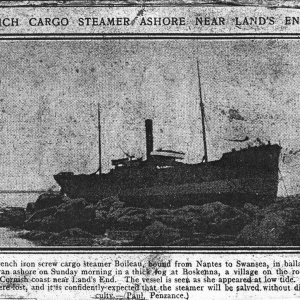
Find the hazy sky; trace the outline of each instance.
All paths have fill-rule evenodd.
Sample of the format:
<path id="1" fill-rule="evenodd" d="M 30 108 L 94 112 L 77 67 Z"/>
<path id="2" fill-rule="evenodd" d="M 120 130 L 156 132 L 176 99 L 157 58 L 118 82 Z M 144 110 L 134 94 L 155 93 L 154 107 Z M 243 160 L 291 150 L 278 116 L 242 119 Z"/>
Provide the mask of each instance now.
<path id="1" fill-rule="evenodd" d="M 234 148 L 247 147 L 247 143 L 234 143 L 227 140 L 249 136 L 252 144 L 257 137 L 266 142 L 280 143 L 283 148 L 280 167 L 288 193 L 300 193 L 300 151 L 299 124 L 300 116 L 300 41 L 286 40 L 238 40 L 234 41 L 178 40 L 125 40 L 93 41 L 20 41 L 14 42 L 0 41 L 0 154 L 1 164 L 0 189 L 16 189 L 47 188 L 55 184 L 52 175 L 61 171 L 72 171 L 76 173 L 89 173 L 98 170 L 97 102 L 101 103 L 103 169 L 108 172 L 111 159 L 124 157 L 123 151 L 133 155 L 145 157 L 145 141 L 144 120 L 152 117 L 154 124 L 154 146 L 186 152 L 186 162 L 192 163 L 201 161 L 203 154 L 197 71 L 197 59 L 200 63 L 202 88 L 206 114 L 209 160 L 217 159 L 225 152 Z M 285 194 L 284 185 L 280 182 L 280 193 Z"/>

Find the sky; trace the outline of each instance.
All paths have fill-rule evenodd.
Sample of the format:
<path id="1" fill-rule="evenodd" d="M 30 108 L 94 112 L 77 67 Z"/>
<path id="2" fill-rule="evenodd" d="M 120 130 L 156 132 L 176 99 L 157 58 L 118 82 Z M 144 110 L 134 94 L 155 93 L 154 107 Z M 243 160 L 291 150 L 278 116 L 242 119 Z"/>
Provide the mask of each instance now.
<path id="1" fill-rule="evenodd" d="M 197 66 L 199 60 L 202 92 L 206 115 L 208 154 L 209 160 L 219 159 L 223 153 L 235 148 L 247 147 L 248 143 L 237 143 L 228 140 L 249 137 L 249 144 L 254 145 L 257 138 L 265 142 L 279 143 L 283 148 L 280 160 L 281 180 L 279 186 L 279 195 L 300 193 L 300 141 L 299 137 L 300 123 L 300 40 L 268 40 L 109 40 L 87 41 L 0 41 L 0 189 L 46 189 L 56 185 L 52 175 L 62 171 L 71 171 L 75 173 L 92 173 L 98 169 L 98 150 L 97 107 L 99 102 L 101 109 L 102 144 L 102 170 L 109 172 L 111 159 L 123 158 L 125 152 L 145 159 L 145 135 L 144 122 L 148 117 L 154 120 L 154 147 L 186 152 L 185 163 L 199 163 L 203 156 L 203 150 Z"/>

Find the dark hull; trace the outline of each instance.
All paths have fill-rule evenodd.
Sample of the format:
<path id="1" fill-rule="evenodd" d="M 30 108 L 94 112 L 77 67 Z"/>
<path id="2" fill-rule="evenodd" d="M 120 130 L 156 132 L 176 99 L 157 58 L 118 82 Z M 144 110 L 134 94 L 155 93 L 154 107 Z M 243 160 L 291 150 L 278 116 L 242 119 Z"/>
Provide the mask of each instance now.
<path id="1" fill-rule="evenodd" d="M 240 207 L 244 206 L 245 203 L 251 203 L 257 206 L 262 207 L 266 206 L 270 204 L 274 201 L 274 197 L 267 195 L 246 194 L 236 193 L 224 193 L 222 194 L 186 194 L 183 196 L 176 195 L 162 196 L 158 196 L 134 197 L 121 197 L 121 201 L 123 201 L 129 206 L 149 208 L 149 207 L 162 208 L 175 208 L 184 206 L 189 205 L 202 205 L 206 203 L 210 203 L 218 201 L 231 206 Z"/>
<path id="2" fill-rule="evenodd" d="M 135 167 L 121 168 L 102 175 L 75 175 L 63 173 L 55 175 L 55 179 L 61 187 L 62 192 L 73 198 L 83 197 L 93 202 L 112 196 L 117 196 L 128 205 L 146 207 L 176 207 L 186 205 L 198 205 L 209 202 L 218 201 L 228 204 L 239 206 L 246 202 L 250 202 L 260 206 L 267 205 L 276 198 L 278 183 L 278 164 L 280 149 L 279 145 L 266 145 L 229 153 L 225 153 L 220 160 L 207 163 L 188 165 L 190 164 L 179 164 L 175 166 L 159 167 L 152 162 L 146 161 L 142 165 Z"/>

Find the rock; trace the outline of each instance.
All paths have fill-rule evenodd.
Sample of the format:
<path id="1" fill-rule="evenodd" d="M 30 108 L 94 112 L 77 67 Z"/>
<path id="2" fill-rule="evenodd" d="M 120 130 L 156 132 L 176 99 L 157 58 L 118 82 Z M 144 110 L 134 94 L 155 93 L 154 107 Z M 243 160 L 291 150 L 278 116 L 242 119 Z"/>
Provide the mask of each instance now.
<path id="1" fill-rule="evenodd" d="M 276 201 L 262 210 L 251 223 L 246 225 L 237 238 L 237 243 L 240 245 L 269 246 L 288 246 L 292 245 L 296 246 L 300 244 L 300 199 L 299 195 L 296 195 L 283 198 L 280 198 Z"/>
<path id="2" fill-rule="evenodd" d="M 35 202 L 29 202 L 27 205 L 26 209 L 26 213 L 32 214 L 33 212 L 34 214 L 35 208 Z"/>
<path id="3" fill-rule="evenodd" d="M 257 206 L 256 206 L 251 203 L 245 203 L 243 209 L 244 212 L 253 218 L 255 216 L 260 214 L 261 213 L 261 209 Z"/>
<path id="4" fill-rule="evenodd" d="M 263 209 L 247 202 L 241 209 L 218 202 L 207 203 L 202 205 L 190 205 L 177 208 L 164 209 L 152 208 L 127 207 L 116 197 L 109 197 L 92 204 L 84 199 L 74 199 L 64 198 L 50 203 L 47 197 L 39 201 L 42 209 L 37 209 L 35 204 L 28 205 L 27 213 L 31 212 L 25 222 L 25 229 L 34 230 L 31 239 L 42 240 L 41 244 L 62 245 L 129 245 L 139 245 L 160 246 L 165 245 L 172 246 L 181 245 L 192 246 L 215 245 L 219 246 L 230 245 L 252 245 L 256 246 L 281 245 L 300 245 L 300 195 L 280 199 Z M 25 217 L 24 209 L 18 211 L 10 208 L 0 210 L 0 226 L 16 226 L 11 224 L 17 224 L 21 227 Z M 102 236 L 108 232 L 124 232 L 129 239 L 110 236 Z M 39 233 L 41 231 L 47 232 L 46 235 Z"/>
<path id="5" fill-rule="evenodd" d="M 65 230 L 60 233 L 57 235 L 55 235 L 59 238 L 60 237 L 82 238 L 93 238 L 94 236 L 94 235 L 79 228 L 72 228 Z"/>
<path id="6" fill-rule="evenodd" d="M 208 232 L 221 235 L 226 235 L 238 234 L 243 227 L 249 222 L 249 216 L 239 209 L 228 205 L 226 205 L 220 202 L 215 202 L 211 203 L 207 203 L 202 206 L 203 210 L 202 213 L 206 221 L 208 228 Z"/>
<path id="7" fill-rule="evenodd" d="M 124 241 L 131 242 L 135 240 L 141 233 L 143 231 L 131 230 L 106 230 L 105 235 L 108 238 L 112 240 Z"/>
<path id="8" fill-rule="evenodd" d="M 290 226 L 289 231 L 287 233 L 287 239 L 289 240 L 289 244 L 292 246 L 293 245 L 300 245 L 300 224 L 298 224 Z"/>
<path id="9" fill-rule="evenodd" d="M 222 234 L 234 234 L 238 232 L 246 225 L 250 217 L 240 210 L 220 202 L 214 202 L 212 203 L 208 203 L 200 206 L 192 205 L 186 206 L 173 210 L 164 209 L 148 211 L 147 218 L 161 222 L 170 227 L 178 228 L 187 232 L 188 233 L 198 232 Z"/>
<path id="10" fill-rule="evenodd" d="M 204 237 L 203 238 L 198 245 L 202 245 L 219 246 L 234 246 L 236 243 L 236 235 L 217 234 L 209 234 Z"/>
<path id="11" fill-rule="evenodd" d="M 296 210 L 299 212 L 300 206 L 300 195 L 294 195 L 292 196 L 284 197 L 280 197 L 273 203 L 265 208 L 265 210 L 266 212 L 271 211 L 280 211 L 284 210 L 288 208 Z"/>
<path id="12" fill-rule="evenodd" d="M 170 227 L 178 228 L 184 230 L 188 233 L 191 233 L 195 231 L 201 231 L 206 232 L 208 227 L 206 218 L 203 214 L 203 210 L 202 206 L 196 206 L 188 205 L 190 206 L 185 206 L 174 210 L 170 210 L 167 215 L 162 214 L 158 214 L 159 218 L 154 219 L 159 220 L 165 224 Z"/>
<path id="13" fill-rule="evenodd" d="M 53 215 L 47 215 L 49 216 L 44 216 L 39 219 L 30 219 L 25 222 L 25 224 L 24 228 L 27 230 L 37 230 L 49 232 L 59 232 L 65 229 L 60 223 L 57 223 Z"/>
<path id="14" fill-rule="evenodd" d="M 107 217 L 107 221 L 109 225 L 110 228 L 115 229 L 131 230 L 130 229 L 136 230 L 140 230 L 144 228 L 149 224 L 146 220 L 146 209 L 142 208 L 132 207 L 123 207 L 121 206 L 116 209 L 111 209 L 108 214 Z"/>
<path id="15" fill-rule="evenodd" d="M 221 245 L 225 242 L 226 238 L 230 237 L 230 241 L 228 241 L 227 245 L 233 245 L 237 235 L 249 220 L 249 216 L 241 210 L 219 202 L 212 202 L 200 206 L 194 205 L 190 205 L 174 209 L 150 209 L 128 210 L 122 209 L 122 213 L 116 214 L 120 219 L 124 219 L 125 216 L 129 217 L 131 215 L 136 216 L 140 216 L 139 222 L 145 222 L 142 224 L 152 224 L 144 229 L 141 235 L 133 242 L 139 245 L 162 245 L 208 245 L 211 243 L 214 245 Z M 208 242 L 208 236 L 211 237 Z"/>
<path id="16" fill-rule="evenodd" d="M 83 210 L 82 214 L 88 219 L 94 219 L 96 216 L 95 206 L 93 205 L 87 205 L 87 206 L 83 208 Z"/>
<path id="17" fill-rule="evenodd" d="M 52 231 L 51 228 L 52 227 L 56 225 L 54 223 L 51 227 L 51 225 L 55 220 L 54 221 L 53 215 L 56 213 L 57 209 L 56 207 L 50 207 L 45 209 L 36 211 L 36 212 L 29 216 L 29 217 L 24 223 L 24 228 L 28 230 L 37 230 Z M 51 220 L 51 215 L 52 217 L 52 223 Z"/>
<path id="18" fill-rule="evenodd" d="M 19 236 L 19 237 L 29 239 L 27 240 L 39 241 L 41 242 L 45 240 L 48 240 L 51 235 L 49 235 L 49 233 L 44 231 L 32 230 L 33 231 L 28 231 L 20 233 Z"/>
<path id="19" fill-rule="evenodd" d="M 103 211 L 103 210 L 108 212 L 115 204 L 117 205 L 121 204 L 122 207 L 125 204 L 122 202 L 120 202 L 118 197 L 116 196 L 112 196 L 110 197 L 109 197 L 102 199 L 99 200 L 96 205 L 96 209 L 99 210 Z"/>
<path id="20" fill-rule="evenodd" d="M 34 206 L 34 210 L 39 210 L 55 206 L 58 206 L 64 203 L 69 199 L 58 192 L 49 192 L 47 193 L 41 194 L 36 201 Z"/>
<path id="21" fill-rule="evenodd" d="M 26 222 L 30 222 L 32 220 L 40 219 L 46 216 L 48 216 L 55 213 L 57 210 L 57 208 L 55 207 L 50 207 L 45 209 L 44 209 L 36 211 L 36 212 L 29 216 L 29 217 L 26 221 Z"/>
<path id="22" fill-rule="evenodd" d="M 28 218 L 25 223 L 25 229 L 32 230 L 40 230 L 54 232 L 59 232 L 69 228 L 77 227 L 81 228 L 85 230 L 89 228 L 92 222 L 95 218 L 95 209 L 93 205 L 89 205 L 84 199 L 74 199 L 55 207 L 50 207 L 46 209 L 36 211 L 33 215 Z"/>
<path id="23" fill-rule="evenodd" d="M 114 240 L 107 238 L 95 238 L 93 242 L 93 246 L 100 246 L 104 247 L 115 246 L 127 246 L 128 244 L 123 242 L 123 241 Z"/>
<path id="24" fill-rule="evenodd" d="M 50 246 L 92 246 L 94 242 L 94 236 L 91 234 L 79 228 L 70 228 L 59 233 L 51 236 L 47 241 L 47 245 Z"/>
<path id="25" fill-rule="evenodd" d="M 26 218 L 25 208 L 15 207 L 6 207 L 1 209 L 0 210 L 0 227 L 23 227 L 24 222 Z"/>
<path id="26" fill-rule="evenodd" d="M 107 228 L 107 212 L 105 211 L 96 209 L 95 212 L 95 217 L 92 219 L 87 227 L 89 232 L 93 233 L 94 234 L 104 234 Z"/>
<path id="27" fill-rule="evenodd" d="M 219 202 L 213 202 L 211 203 L 207 203 L 201 206 L 202 210 L 202 214 L 209 220 L 213 220 L 217 218 L 224 219 L 228 219 L 237 216 L 237 215 L 243 213 L 236 208 Z"/>
<path id="28" fill-rule="evenodd" d="M 239 245 L 262 246 L 273 246 L 277 245 L 277 246 L 286 244 L 286 223 L 284 219 L 279 215 L 275 213 L 269 213 L 261 220 L 257 219 L 252 222 L 244 227 L 238 237 L 237 240 Z"/>
<path id="29" fill-rule="evenodd" d="M 244 227 L 249 220 L 249 216 L 241 210 L 219 202 L 208 203 L 200 206 L 192 205 L 182 207 L 175 209 L 140 208 L 136 207 L 125 207 L 122 202 L 114 202 L 112 207 L 109 209 L 106 220 L 107 224 L 107 228 L 113 229 L 130 230 L 142 230 L 151 224 L 157 221 L 171 228 L 176 228 L 188 234 L 195 232 L 222 234 L 236 234 Z M 101 215 L 100 219 L 102 224 L 105 223 L 105 215 L 102 210 L 97 212 Z"/>
<path id="30" fill-rule="evenodd" d="M 164 246 L 172 244 L 177 240 L 181 240 L 181 236 L 179 230 L 177 229 L 172 228 L 168 227 L 162 223 L 157 221 L 155 221 L 155 222 L 145 228 L 142 232 L 135 240 L 133 243 L 134 245 L 153 246 Z"/>
<path id="31" fill-rule="evenodd" d="M 74 199 L 66 203 L 61 205 L 57 207 L 57 211 L 54 215 L 55 223 L 59 224 L 64 229 L 72 228 L 77 227 L 84 229 L 89 227 L 91 219 L 94 219 L 95 215 L 95 211 L 93 207 L 88 205 L 85 199 Z"/>
<path id="32" fill-rule="evenodd" d="M 121 239 L 120 236 L 116 236 L 109 234 L 108 235 L 108 231 L 104 234 L 105 235 L 100 237 L 98 236 L 94 238 L 94 242 L 93 246 L 130 246 L 133 239 L 127 239 L 123 236 L 128 234 L 131 235 L 132 232 L 130 231 L 123 231 L 122 234 Z"/>
<path id="33" fill-rule="evenodd" d="M 125 203 L 123 202 L 113 202 L 111 206 L 108 211 L 109 213 L 110 214 L 111 214 L 115 211 L 117 210 L 125 207 Z"/>
<path id="34" fill-rule="evenodd" d="M 176 210 L 172 209 L 164 209 L 148 208 L 146 211 L 146 219 L 149 224 L 154 223 L 152 222 L 157 221 L 165 224 L 170 227 L 178 225 L 180 227 L 177 222 L 179 221 L 177 220 L 176 219 L 177 215 Z"/>

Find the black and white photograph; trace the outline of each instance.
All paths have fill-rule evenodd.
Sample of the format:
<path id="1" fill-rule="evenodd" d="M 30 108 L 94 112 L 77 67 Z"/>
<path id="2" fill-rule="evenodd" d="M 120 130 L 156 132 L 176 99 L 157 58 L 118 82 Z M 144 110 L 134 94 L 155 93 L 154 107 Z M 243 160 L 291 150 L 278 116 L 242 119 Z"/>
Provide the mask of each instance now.
<path id="1" fill-rule="evenodd" d="M 217 40 L 193 39 L 114 39 L 108 40 L 0 41 L 0 52 L 1 174 L 0 178 L 1 228 L 1 246 L 26 247 L 49 246 L 93 246 L 97 247 L 160 246 L 298 246 L 300 241 L 299 165 L 300 161 L 299 120 L 300 41 L 284 39 L 221 39 Z"/>
<path id="2" fill-rule="evenodd" d="M 49 0 L 45 1 L 0 1 L 0 299 L 97 299 L 101 300 L 210 299 L 298 299 L 300 294 L 300 142 L 299 138 L 300 122 L 300 14 L 298 1 L 215 0 L 211 1 L 109 0 Z"/>

